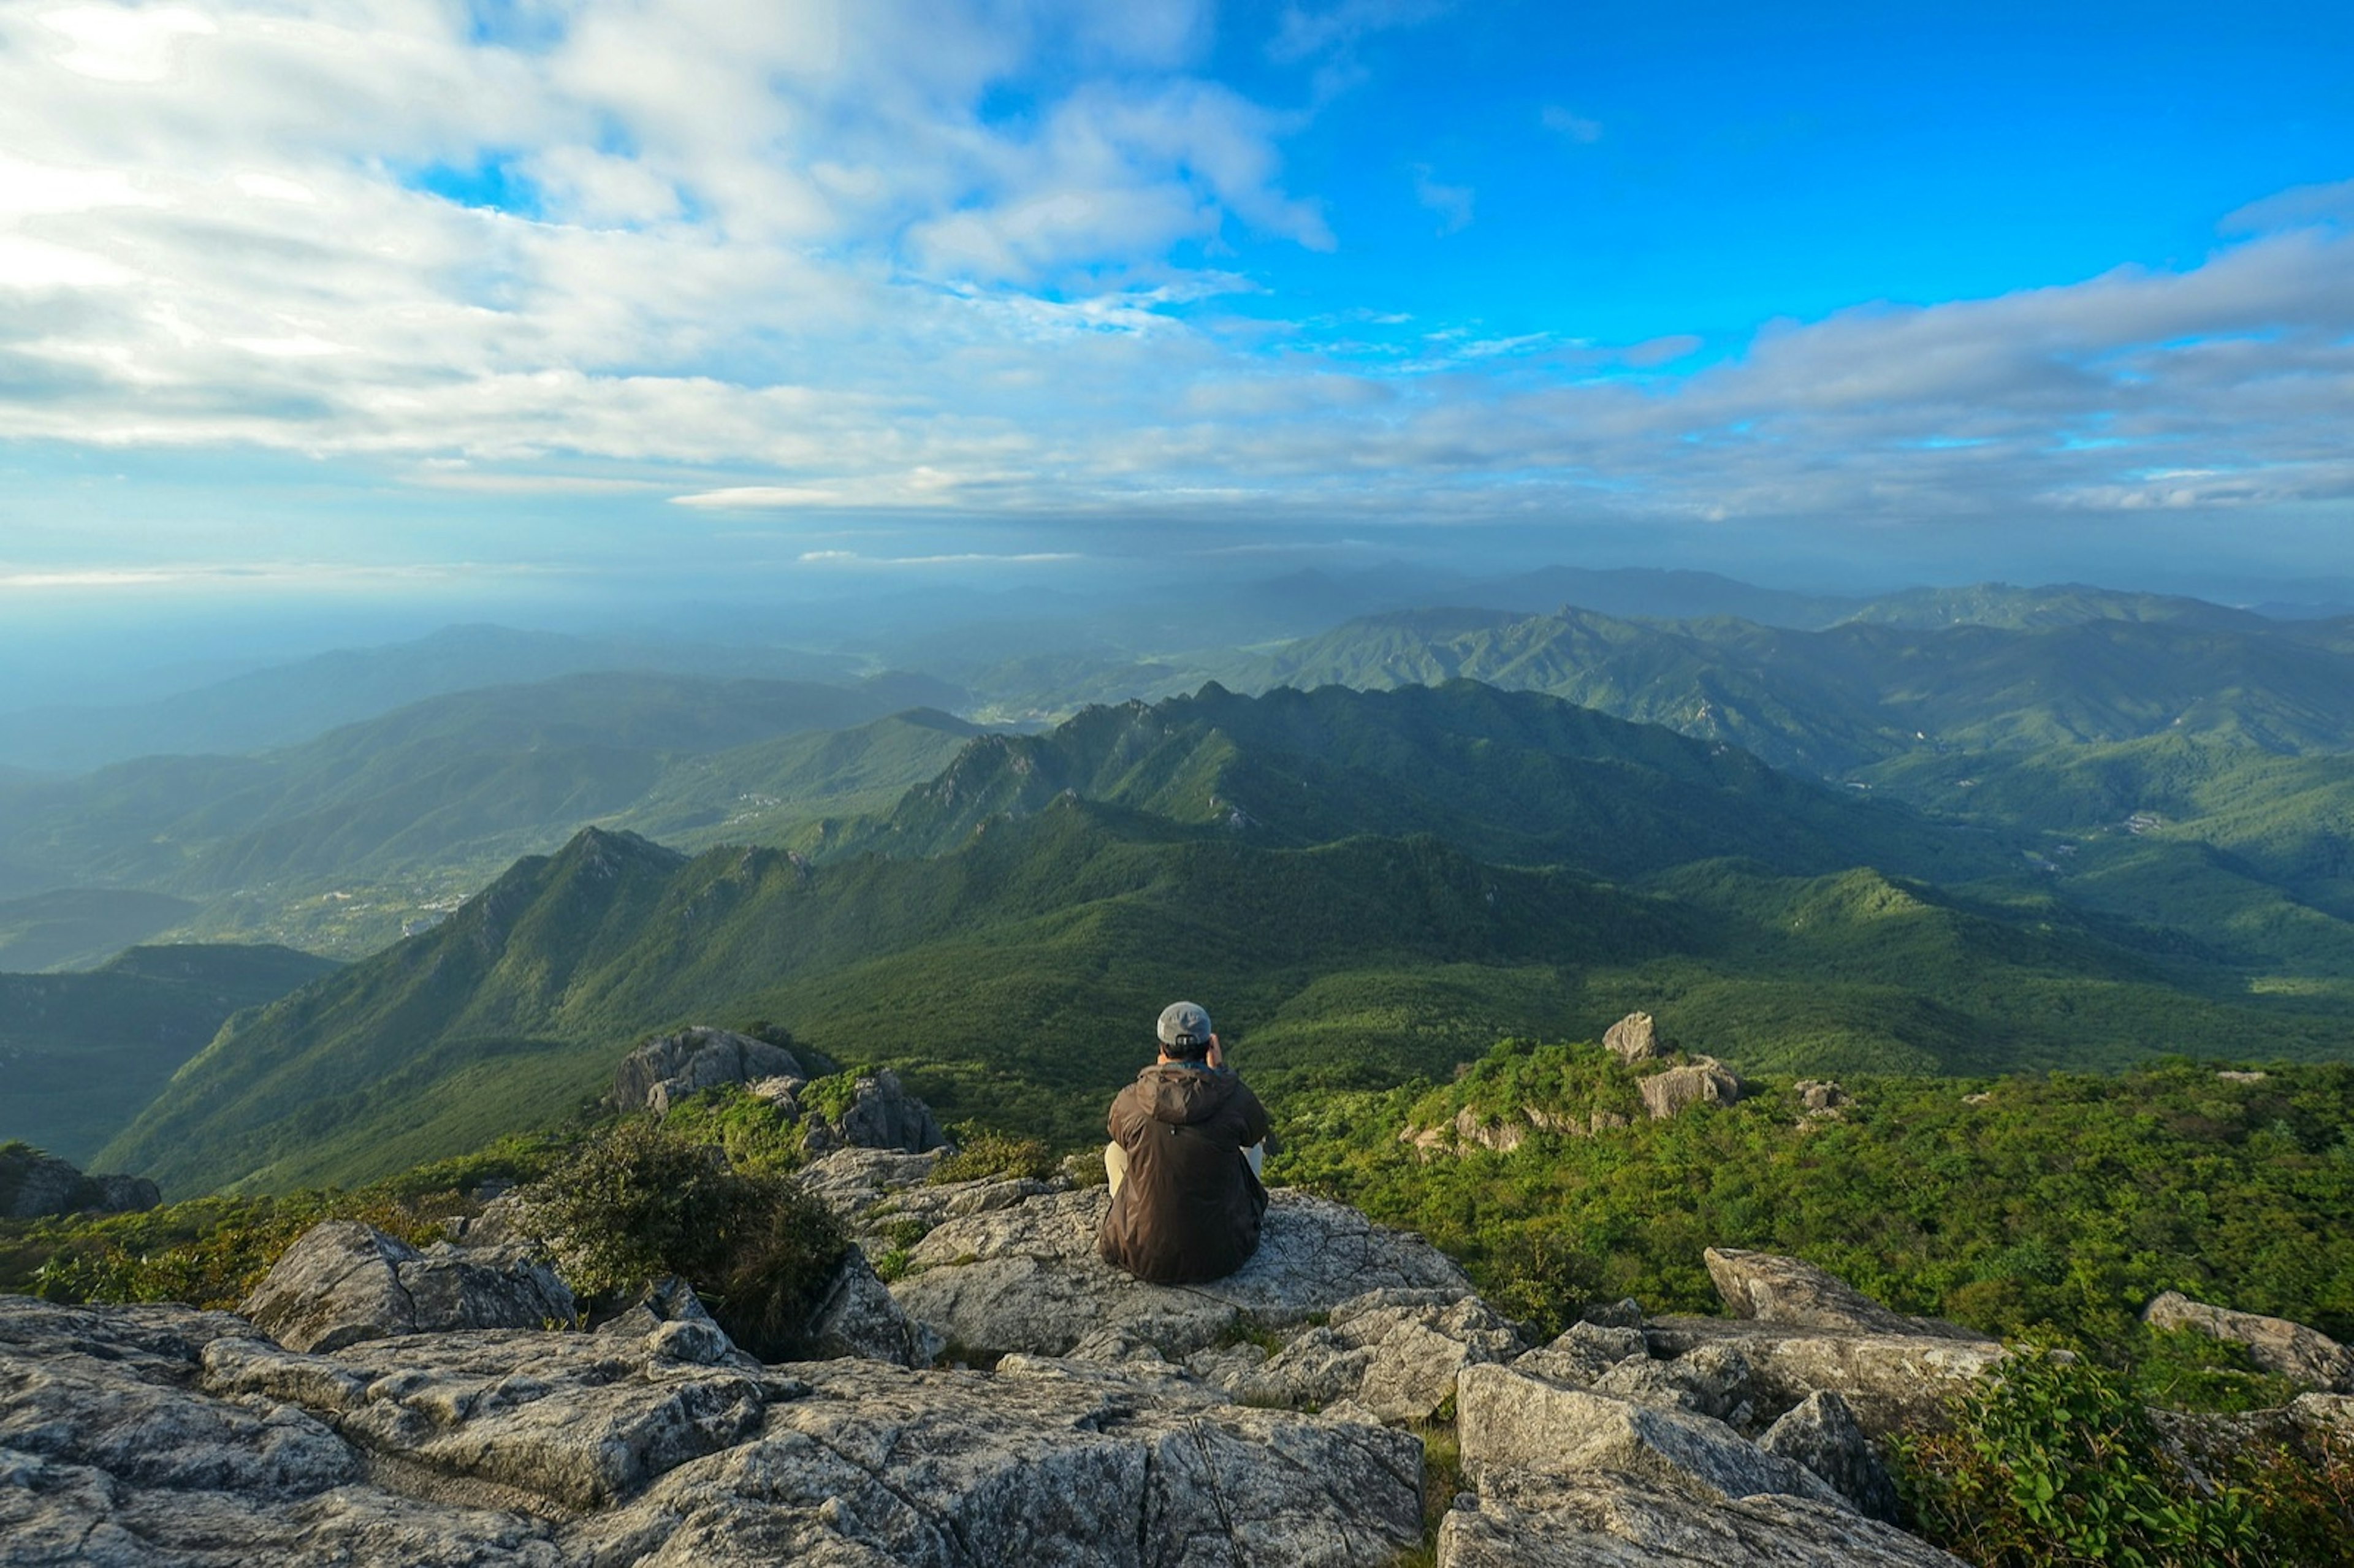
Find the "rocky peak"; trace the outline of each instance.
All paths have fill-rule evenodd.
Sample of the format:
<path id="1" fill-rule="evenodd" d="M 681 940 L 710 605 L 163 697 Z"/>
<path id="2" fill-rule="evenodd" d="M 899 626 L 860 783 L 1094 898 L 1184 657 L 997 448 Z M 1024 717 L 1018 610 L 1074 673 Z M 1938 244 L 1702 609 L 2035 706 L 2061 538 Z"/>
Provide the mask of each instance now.
<path id="1" fill-rule="evenodd" d="M 110 1174 L 86 1175 L 70 1163 L 18 1141 L 0 1145 L 0 1219 L 28 1219 L 80 1213 L 111 1213 L 144 1211 L 157 1206 L 161 1200 L 158 1185 L 148 1178 Z"/>
<path id="2" fill-rule="evenodd" d="M 623 1111 L 649 1110 L 658 1117 L 666 1114 L 672 1104 L 698 1092 L 725 1084 L 747 1085 L 777 1078 L 801 1085 L 811 1076 L 789 1050 L 753 1037 L 706 1026 L 695 1026 L 648 1040 L 631 1052 L 617 1070 L 611 1101 Z"/>

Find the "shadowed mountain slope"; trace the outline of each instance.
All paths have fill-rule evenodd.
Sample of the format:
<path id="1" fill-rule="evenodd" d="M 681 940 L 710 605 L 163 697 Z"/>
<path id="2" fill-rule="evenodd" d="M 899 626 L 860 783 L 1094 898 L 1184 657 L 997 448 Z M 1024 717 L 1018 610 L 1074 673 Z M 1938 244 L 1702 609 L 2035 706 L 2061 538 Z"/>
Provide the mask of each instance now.
<path id="1" fill-rule="evenodd" d="M 17 1138 L 82 1164 L 161 1089 L 173 1072 L 207 1043 L 230 1015 L 284 995 L 335 969 L 333 963 L 282 948 L 186 945 L 131 948 L 94 971 L 41 975 L 0 973 L 0 1074 L 7 1083 L 0 1097 L 0 1142 Z"/>
<path id="2" fill-rule="evenodd" d="M 1287 693 L 1254 701 L 1215 690 L 1158 706 L 1091 711 L 1052 737 L 982 737 L 881 822 L 841 826 L 833 855 L 724 847 L 690 859 L 631 834 L 588 831 L 552 857 L 525 859 L 447 922 L 225 1028 L 102 1157 L 183 1192 L 226 1184 L 263 1191 L 377 1175 L 567 1114 L 644 1033 L 689 1022 L 777 1021 L 839 1060 L 892 1065 L 945 1111 L 1082 1142 L 1148 1045 L 1148 1022 L 1170 995 L 1208 991 L 1242 1062 L 1262 1086 L 1378 1086 L 1445 1074 L 1501 1036 L 1591 1035 L 1629 1008 L 1671 1005 L 1691 1037 L 1744 1065 L 1834 1071 L 2112 1065 L 2160 1052 L 2211 1053 L 2260 1030 L 2277 1054 L 2328 1054 L 2343 1044 L 2339 1016 L 2245 1001 L 2239 974 L 2139 926 L 2089 918 L 2020 879 L 1981 881 L 1962 894 L 1856 863 L 1867 846 L 1973 869 L 1983 850 L 1903 813 L 1776 775 L 1735 752 L 1521 695 L 1465 686 L 1390 694 Z M 890 841 L 891 855 L 841 847 Z"/>

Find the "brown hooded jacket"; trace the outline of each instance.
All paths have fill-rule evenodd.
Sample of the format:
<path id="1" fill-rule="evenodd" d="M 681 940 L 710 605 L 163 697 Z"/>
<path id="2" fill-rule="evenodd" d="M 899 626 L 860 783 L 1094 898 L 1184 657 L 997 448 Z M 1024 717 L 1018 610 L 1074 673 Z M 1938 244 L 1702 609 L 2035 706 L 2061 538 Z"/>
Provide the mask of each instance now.
<path id="1" fill-rule="evenodd" d="M 1247 1260 L 1257 1245 L 1267 1195 L 1242 1153 L 1268 1136 L 1268 1118 L 1258 1099 L 1234 1072 L 1183 1063 L 1150 1065 L 1115 1098 L 1108 1116 L 1108 1133 L 1129 1155 L 1126 1176 L 1099 1229 L 1098 1245 L 1104 1258 L 1142 1280 L 1166 1284 L 1203 1281 L 1229 1275 Z"/>

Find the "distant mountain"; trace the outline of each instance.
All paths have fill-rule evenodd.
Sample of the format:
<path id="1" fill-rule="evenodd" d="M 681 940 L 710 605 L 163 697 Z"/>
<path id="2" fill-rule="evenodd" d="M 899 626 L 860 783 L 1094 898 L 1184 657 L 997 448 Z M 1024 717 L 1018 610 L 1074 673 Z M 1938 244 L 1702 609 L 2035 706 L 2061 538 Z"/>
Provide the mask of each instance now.
<path id="1" fill-rule="evenodd" d="M 1367 619 L 1229 667 L 1227 683 L 1250 689 L 1335 683 L 1371 689 L 1468 677 L 1507 688 L 1540 690 L 1617 715 L 1741 745 L 1772 763 L 1837 779 L 1870 763 L 1918 749 L 2024 749 L 2062 743 L 2113 743 L 2170 731 L 2224 738 L 2285 754 L 2354 750 L 2354 652 L 2302 630 L 2208 609 L 2163 618 L 2152 603 L 2149 620 L 2112 615 L 2012 629 L 1972 623 L 1927 630 L 1858 620 L 1810 633 L 1730 620 L 1668 625 L 1624 620 L 1579 610 L 1524 618 L 1483 611 L 1414 611 Z"/>
<path id="2" fill-rule="evenodd" d="M 461 872 L 468 893 L 517 854 L 558 844 L 582 823 L 629 813 L 657 796 L 672 809 L 664 824 L 684 829 L 698 812 L 728 816 L 736 795 L 766 794 L 775 804 L 822 785 L 828 764 L 850 770 L 843 789 L 889 789 L 928 775 L 966 731 L 941 715 L 917 727 L 928 741 L 857 761 L 855 741 L 808 759 L 770 758 L 785 776 L 760 784 L 760 758 L 703 770 L 689 760 L 787 736 L 870 723 L 896 697 L 930 688 L 896 676 L 859 687 L 655 675 L 592 674 L 439 696 L 278 752 L 246 758 L 148 758 L 21 793 L 0 819 L 0 855 L 62 883 L 107 882 L 208 900 L 239 894 L 248 919 L 297 899 L 400 876 Z M 695 806 L 697 782 L 742 786 Z M 844 809 L 828 795 L 814 809 Z"/>
<path id="3" fill-rule="evenodd" d="M 229 1025 L 100 1158 L 186 1192 L 229 1183 L 258 1192 L 377 1175 L 567 1114 L 643 1033 L 687 1022 L 776 1021 L 840 1060 L 893 1065 L 945 1111 L 1080 1142 L 1098 1125 L 1102 1100 L 1150 1048 L 1148 1022 L 1172 994 L 1208 1000 L 1246 1070 L 1267 1089 L 1439 1078 L 1501 1036 L 1590 1036 L 1629 1008 L 1673 1005 L 1684 1037 L 1745 1065 L 1829 1072 L 2110 1065 L 2165 1052 L 2327 1055 L 2343 1049 L 2342 1003 L 2248 997 L 2247 976 L 2164 930 L 2079 911 L 2029 873 L 1946 889 L 1872 867 L 1867 855 L 1916 853 L 1981 871 L 1999 847 L 1905 821 L 1905 814 L 1772 775 L 1734 752 L 1594 717 L 1541 699 L 1453 686 L 1430 693 L 1226 694 L 1085 715 L 1055 737 L 973 739 L 944 774 L 876 824 L 842 824 L 825 855 L 725 847 L 690 860 L 637 836 L 596 830 L 515 867 L 443 924 Z M 1606 860 L 1614 881 L 1558 864 L 1498 864 L 1430 830 L 1494 850 Z M 896 835 L 896 854 L 845 853 Z"/>
<path id="4" fill-rule="evenodd" d="M 133 948 L 93 972 L 39 975 L 0 973 L 0 1073 L 7 1086 L 0 1099 L 0 1141 L 21 1139 L 82 1164 L 133 1118 L 179 1067 L 237 1012 L 268 1002 L 334 970 L 334 963 L 281 948 L 194 946 Z"/>
<path id="5" fill-rule="evenodd" d="M 1887 811 L 1772 769 L 1741 749 L 1623 721 L 1552 697 L 1460 681 L 1374 692 L 1278 689 L 1254 699 L 1210 684 L 1195 696 L 1090 709 L 1045 736 L 992 736 L 971 743 L 937 780 L 909 793 L 888 817 L 818 842 L 831 851 L 873 848 L 896 854 L 946 853 L 994 817 L 1032 815 L 1064 793 L 1129 808 L 1177 824 L 1248 832 L 1255 843 L 1306 846 L 1359 834 L 1433 834 L 1483 859 L 1506 863 L 1572 865 L 1606 877 L 1632 877 L 1701 859 L 1740 855 L 1787 872 L 1818 874 L 1867 860 L 1914 875 L 1985 874 L 1999 857 L 1900 811 Z"/>
<path id="6" fill-rule="evenodd" d="M 0 903 L 0 971 L 28 971 L 96 965 L 140 940 L 179 924 L 196 909 L 194 903 L 161 895 L 130 890 L 64 889 Z"/>
<path id="7" fill-rule="evenodd" d="M 1524 612 L 1548 612 L 1568 606 L 1621 618 L 1678 620 L 1733 617 L 1771 626 L 1817 630 L 1853 616 L 1872 601 L 1860 597 L 1811 594 L 1763 588 L 1710 572 L 1646 568 L 1587 569 L 1553 567 L 1514 576 L 1479 579 L 1446 590 L 1443 602 Z"/>
<path id="8" fill-rule="evenodd" d="M 1963 625 L 2020 629 L 2073 626 L 2105 620 L 2179 622 L 2198 627 L 2254 631 L 2271 630 L 2271 617 L 2188 597 L 2108 589 L 2076 583 L 2025 588 L 1998 582 L 1954 588 L 1917 588 L 1879 596 L 1850 608 L 1835 620 L 1927 630 Z"/>
<path id="9" fill-rule="evenodd" d="M 239 754 L 292 746 L 326 731 L 447 693 L 604 671 L 842 682 L 853 673 L 847 660 L 783 649 L 749 648 L 630 637 L 588 637 L 480 625 L 451 627 L 415 641 L 334 652 L 254 672 L 155 701 L 112 707 L 36 708 L 0 714 L 0 762 L 61 772 L 80 772 L 131 758 L 174 754 Z M 914 701 L 938 703 L 936 694 Z"/>

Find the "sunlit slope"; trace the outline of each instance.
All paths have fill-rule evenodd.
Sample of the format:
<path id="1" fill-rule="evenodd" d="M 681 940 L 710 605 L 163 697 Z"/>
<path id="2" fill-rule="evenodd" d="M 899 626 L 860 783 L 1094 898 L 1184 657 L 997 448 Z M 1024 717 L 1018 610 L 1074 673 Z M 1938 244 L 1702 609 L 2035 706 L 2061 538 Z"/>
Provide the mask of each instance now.
<path id="1" fill-rule="evenodd" d="M 1920 876 L 1982 874 L 2009 863 L 2000 851 L 1920 819 L 1770 768 L 1740 749 L 1617 719 L 1542 694 L 1458 682 L 1384 691 L 1278 689 L 1253 699 L 1211 685 L 1191 697 L 1087 710 L 1046 736 L 993 736 L 970 745 L 938 779 L 911 792 L 885 820 L 840 825 L 822 842 L 840 849 L 879 849 L 894 854 L 940 853 L 993 818 L 1030 814 L 1064 793 L 1114 803 L 1173 822 L 1233 831 L 1261 845 L 1306 845 L 1356 834 L 1435 834 L 1487 861 L 1570 865 L 1619 879 L 1714 856 L 1741 855 L 1788 872 L 1824 872 L 1866 862 Z"/>
<path id="2" fill-rule="evenodd" d="M 82 1164 L 144 1106 L 183 1062 L 204 1046 L 231 1013 L 277 999 L 334 969 L 330 962 L 281 948 L 188 945 L 131 948 L 95 971 L 41 975 L 0 973 L 0 1141 L 21 1139 Z"/>
<path id="3" fill-rule="evenodd" d="M 1893 756 L 1945 747 L 2025 749 L 2065 743 L 2107 743 L 2171 732 L 2226 739 L 2285 754 L 2354 750 L 2354 655 L 2312 629 L 2259 621 L 2211 608 L 2213 615 L 2138 620 L 2114 617 L 2014 627 L 1967 624 L 1935 628 L 1854 621 L 1812 632 L 1728 620 L 1659 623 L 1619 620 L 1582 609 L 1531 618 L 1475 611 L 1426 611 L 1370 618 L 1235 666 L 1229 684 L 1387 687 L 1466 677 L 1509 688 L 1544 691 L 1612 714 L 1740 744 L 1773 764 L 1834 777 Z"/>
<path id="4" fill-rule="evenodd" d="M 687 1022 L 777 1022 L 842 1061 L 896 1065 L 946 1111 L 1082 1141 L 1148 1044 L 1145 1023 L 1175 993 L 1205 999 L 1267 1091 L 1441 1076 L 1503 1034 L 1593 1034 L 1632 1006 L 1671 1011 L 1681 1028 L 1736 1062 L 1798 1070 L 1990 1070 L 2011 1065 L 2109 1065 L 2168 1051 L 2216 1054 L 2259 1033 L 2279 1055 L 2342 1053 L 2345 1015 L 2244 997 L 2244 977 L 2137 925 L 2084 916 L 2028 881 L 1985 880 L 1960 894 L 1840 857 L 1840 847 L 1975 864 L 1963 835 L 1766 771 L 1729 751 L 1567 711 L 1545 699 L 1454 686 L 1428 692 L 1199 698 L 1090 715 L 1036 744 L 983 736 L 873 831 L 900 853 L 718 848 L 693 860 L 630 834 L 586 832 L 552 857 L 526 859 L 447 923 L 225 1029 L 104 1156 L 185 1192 L 233 1183 L 261 1191 L 376 1175 L 568 1112 L 643 1032 Z"/>

